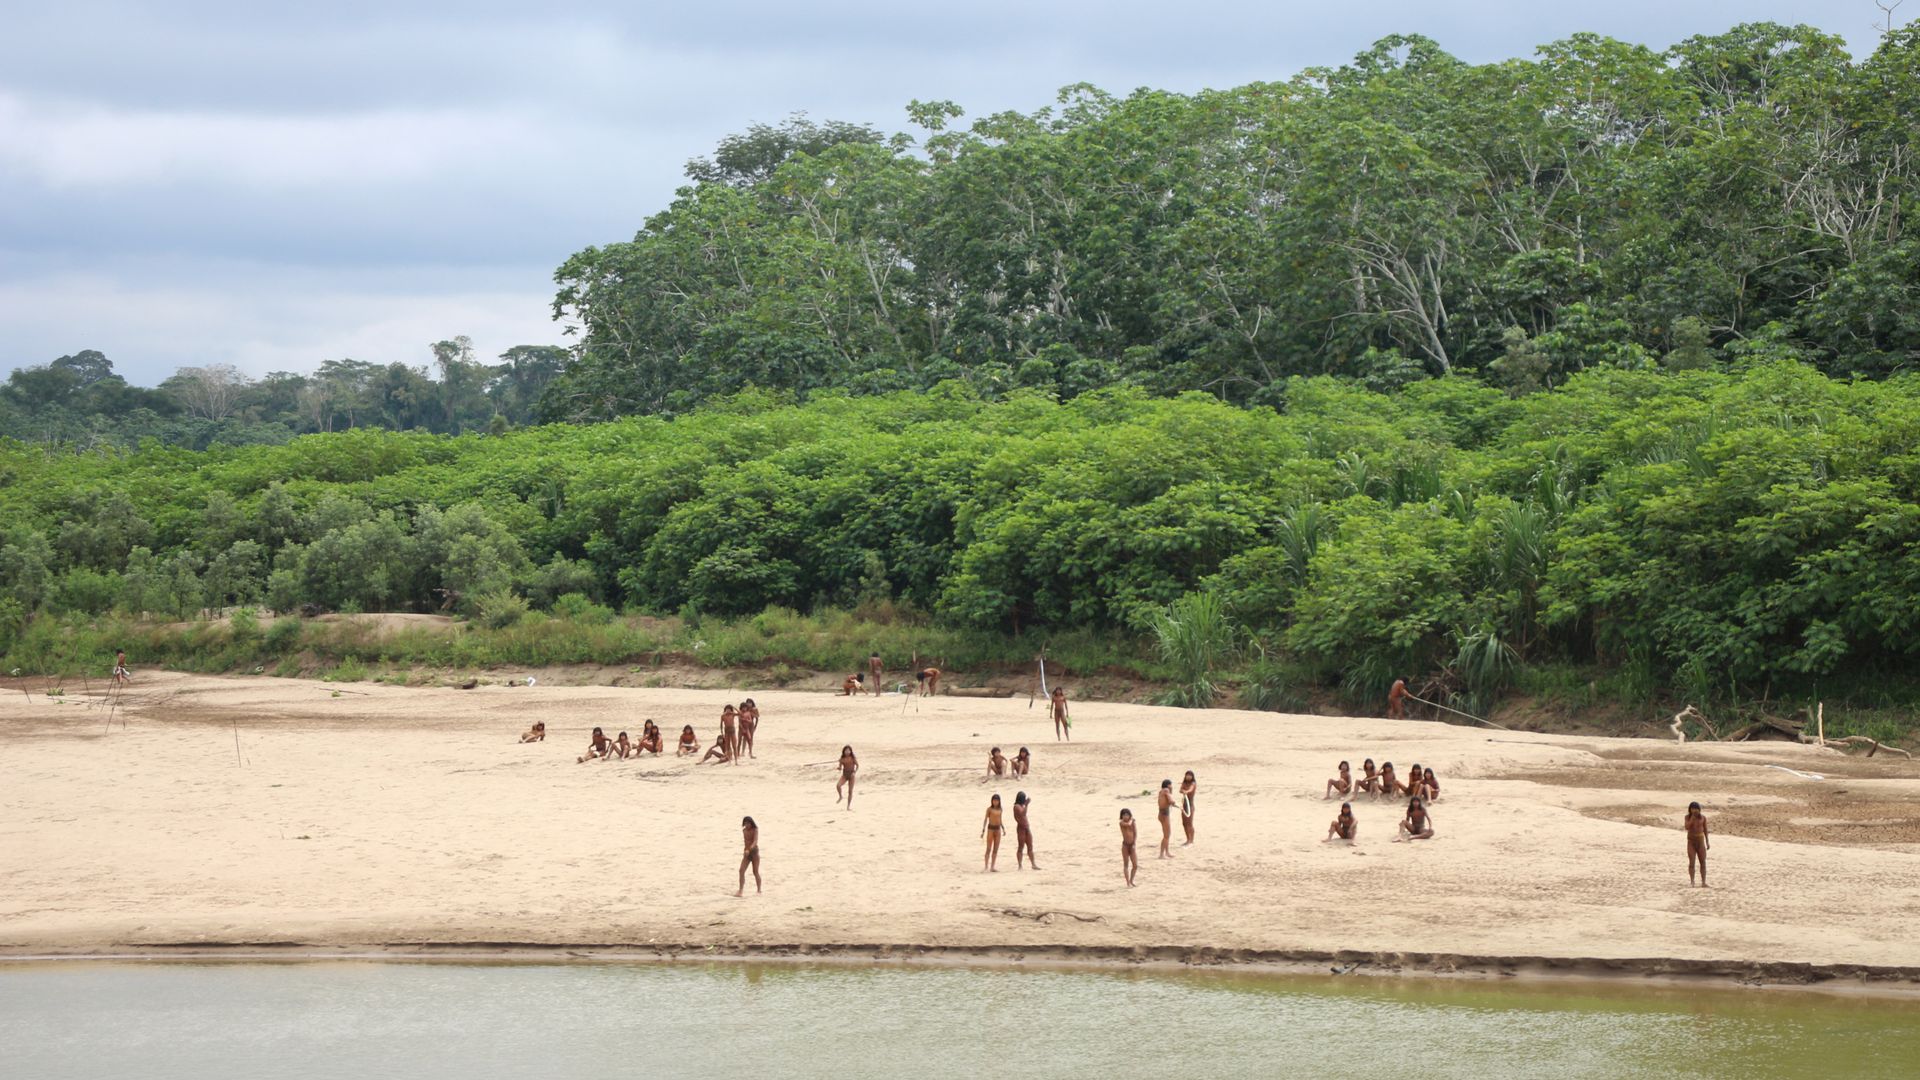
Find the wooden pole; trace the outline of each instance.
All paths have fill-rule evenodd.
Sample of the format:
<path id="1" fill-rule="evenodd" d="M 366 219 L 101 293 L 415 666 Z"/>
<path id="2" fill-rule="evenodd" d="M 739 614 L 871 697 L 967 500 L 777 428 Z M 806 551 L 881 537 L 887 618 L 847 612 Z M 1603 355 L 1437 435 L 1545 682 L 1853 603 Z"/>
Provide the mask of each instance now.
<path id="1" fill-rule="evenodd" d="M 1816 707 L 1817 737 L 1820 746 L 1825 747 L 1826 743 L 1824 735 L 1824 708 L 1822 703 L 1817 702 Z"/>

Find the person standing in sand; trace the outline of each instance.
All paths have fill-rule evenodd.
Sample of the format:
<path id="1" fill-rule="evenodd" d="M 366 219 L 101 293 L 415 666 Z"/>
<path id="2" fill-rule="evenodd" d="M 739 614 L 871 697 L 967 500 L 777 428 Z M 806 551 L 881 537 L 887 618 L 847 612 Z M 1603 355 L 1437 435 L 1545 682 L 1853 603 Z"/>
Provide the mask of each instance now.
<path id="1" fill-rule="evenodd" d="M 739 750 L 749 758 L 754 758 L 753 748 L 754 736 L 757 729 L 758 717 L 757 709 L 752 703 L 750 698 L 740 704 L 737 711 L 738 733 Z"/>
<path id="2" fill-rule="evenodd" d="M 1396 678 L 1389 691 L 1388 700 L 1387 718 L 1394 719 L 1405 719 L 1405 700 L 1408 696 L 1405 678 Z"/>
<path id="3" fill-rule="evenodd" d="M 1432 839 L 1434 835 L 1434 829 L 1431 817 L 1420 798 L 1415 797 L 1409 800 L 1404 820 L 1399 824 L 1400 835 L 1395 837 L 1395 841 Z"/>
<path id="4" fill-rule="evenodd" d="M 722 730 L 719 741 L 724 752 L 724 761 L 737 763 L 738 753 L 737 714 L 735 706 L 731 704 L 726 704 L 721 717 Z"/>
<path id="5" fill-rule="evenodd" d="M 981 834 L 985 841 L 985 851 L 983 857 L 983 872 L 997 872 L 997 855 L 1004 829 L 1001 796 L 997 793 L 992 796 L 984 817 Z"/>
<path id="6" fill-rule="evenodd" d="M 1338 777 L 1328 781 L 1323 801 L 1329 800 L 1337 793 L 1344 797 L 1351 793 L 1353 784 L 1349 763 L 1344 760 L 1338 763 Z"/>
<path id="7" fill-rule="evenodd" d="M 521 736 L 519 741 L 522 743 L 543 742 L 546 734 L 544 721 L 536 721 L 532 728 Z"/>
<path id="8" fill-rule="evenodd" d="M 1017 868 L 1022 868 L 1021 861 L 1024 852 L 1026 862 L 1035 870 L 1039 870 L 1033 849 L 1033 840 L 1028 817 L 1031 801 L 1025 792 L 1021 791 L 1017 794 L 1013 810 L 1016 830 L 1016 856 Z"/>
<path id="9" fill-rule="evenodd" d="M 679 737 L 676 756 L 689 756 L 699 753 L 700 745 L 691 724 L 683 725 L 683 729 Z"/>
<path id="10" fill-rule="evenodd" d="M 598 758 L 604 758 L 610 753 L 612 745 L 603 732 L 601 727 L 595 726 L 591 732 L 589 749 L 587 753 L 577 759 L 577 763 L 581 763 Z"/>
<path id="11" fill-rule="evenodd" d="M 1056 733 L 1056 741 L 1070 741 L 1071 724 L 1066 694 L 1064 687 L 1055 687 L 1050 694 L 1050 706 Z"/>
<path id="12" fill-rule="evenodd" d="M 115 659 L 111 678 L 114 685 L 123 685 L 130 681 L 131 673 L 124 650 L 116 650 Z"/>
<path id="13" fill-rule="evenodd" d="M 1119 815 L 1119 826 L 1122 843 L 1123 877 L 1128 888 L 1134 886 L 1138 865 L 1136 845 L 1137 835 L 1137 827 L 1130 809 L 1123 808 Z"/>
<path id="14" fill-rule="evenodd" d="M 743 897 L 746 870 L 751 866 L 756 883 L 756 894 L 761 893 L 760 853 L 758 847 L 758 828 L 751 815 L 742 818 L 742 830 L 744 850 L 739 869 L 739 879 L 735 897 Z"/>
<path id="15" fill-rule="evenodd" d="M 1707 887 L 1706 869 L 1709 846 L 1709 829 L 1700 802 L 1694 801 L 1689 804 L 1684 823 L 1687 837 L 1689 884 L 1694 884 L 1696 861 L 1698 866 L 1698 882 L 1700 887 Z"/>
<path id="16" fill-rule="evenodd" d="M 1195 833 L 1194 826 L 1195 800 L 1197 793 L 1197 782 L 1193 770 L 1187 770 L 1180 787 L 1181 797 L 1181 821 L 1185 837 L 1183 846 L 1191 846 L 1194 842 Z"/>
<path id="17" fill-rule="evenodd" d="M 1357 837 L 1357 821 L 1353 813 L 1350 802 L 1343 802 L 1339 813 L 1331 824 L 1327 837 L 1323 839 L 1323 843 L 1338 839 L 1351 844 Z"/>
<path id="18" fill-rule="evenodd" d="M 883 664 L 881 656 L 876 652 L 869 655 L 867 663 L 873 693 L 877 696 L 880 692 L 883 674 Z"/>
<path id="19" fill-rule="evenodd" d="M 1162 834 L 1158 857 L 1163 859 L 1174 857 L 1169 849 L 1171 829 L 1171 812 L 1173 804 L 1173 789 L 1171 779 L 1164 779 L 1157 796 L 1157 812 Z"/>
<path id="20" fill-rule="evenodd" d="M 855 782 L 855 777 L 859 767 L 858 759 L 849 745 L 844 745 L 838 762 L 841 772 L 840 780 L 836 785 L 836 803 L 841 801 L 841 792 L 844 787 L 844 799 L 846 806 L 850 810 Z"/>

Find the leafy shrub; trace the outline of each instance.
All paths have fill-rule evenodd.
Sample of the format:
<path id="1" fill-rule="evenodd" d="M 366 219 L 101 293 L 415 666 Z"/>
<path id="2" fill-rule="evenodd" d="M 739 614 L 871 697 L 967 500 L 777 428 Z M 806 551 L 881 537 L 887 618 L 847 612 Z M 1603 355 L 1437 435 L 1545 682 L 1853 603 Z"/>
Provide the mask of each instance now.
<path id="1" fill-rule="evenodd" d="M 495 589 L 481 594 L 473 599 L 474 620 L 485 628 L 498 629 L 512 626 L 528 614 L 530 606 L 525 598 L 505 589 Z"/>

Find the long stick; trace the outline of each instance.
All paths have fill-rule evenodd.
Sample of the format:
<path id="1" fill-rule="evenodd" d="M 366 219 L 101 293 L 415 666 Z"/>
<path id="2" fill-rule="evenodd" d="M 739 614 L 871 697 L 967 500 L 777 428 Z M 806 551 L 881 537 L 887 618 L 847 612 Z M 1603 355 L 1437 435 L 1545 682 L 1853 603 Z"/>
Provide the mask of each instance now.
<path id="1" fill-rule="evenodd" d="M 233 730 L 236 753 L 236 765 L 241 765 L 241 753 L 238 730 L 237 713 L 235 713 L 233 719 Z"/>
<path id="2" fill-rule="evenodd" d="M 1824 710 L 1823 703 L 1817 703 L 1816 707 L 1817 729 L 1817 734 L 1820 746 L 1824 747 L 1826 744 L 1826 740 L 1824 736 Z"/>
<path id="3" fill-rule="evenodd" d="M 1413 700 L 1456 714 L 1500 730 L 1510 730 L 1502 726 L 1465 712 L 1419 698 L 1410 693 L 1405 695 Z"/>

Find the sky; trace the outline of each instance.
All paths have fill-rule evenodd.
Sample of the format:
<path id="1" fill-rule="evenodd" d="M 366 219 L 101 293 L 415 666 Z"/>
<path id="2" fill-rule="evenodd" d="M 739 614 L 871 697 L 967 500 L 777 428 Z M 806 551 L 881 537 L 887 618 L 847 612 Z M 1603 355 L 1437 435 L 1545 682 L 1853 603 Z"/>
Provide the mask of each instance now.
<path id="1" fill-rule="evenodd" d="M 1748 21 L 1806 22 L 1845 37 L 1857 55 L 1871 50 L 1880 13 L 1870 0 L 1609 0 L 1605 3 L 1270 0 L 1087 0 L 928 5 L 834 1 L 685 4 L 338 1 L 322 4 L 174 0 L 145 4 L 0 0 L 0 349 L 0 372 L 98 348 L 133 383 L 152 386 L 179 366 L 230 363 L 250 374 L 310 370 L 328 358 L 427 364 L 431 342 L 466 333 L 484 358 L 515 345 L 567 342 L 551 311 L 553 269 L 579 248 L 626 239 L 672 199 L 687 159 L 705 154 L 725 135 L 796 112 L 901 130 L 909 100 L 954 100 L 972 116 L 1049 105 L 1058 87 L 1086 81 L 1120 94 L 1145 85 L 1184 92 L 1288 77 L 1307 66 L 1340 64 L 1388 33 L 1423 33 L 1469 62 L 1529 55 L 1536 46 L 1585 29 L 1658 47 Z"/>

